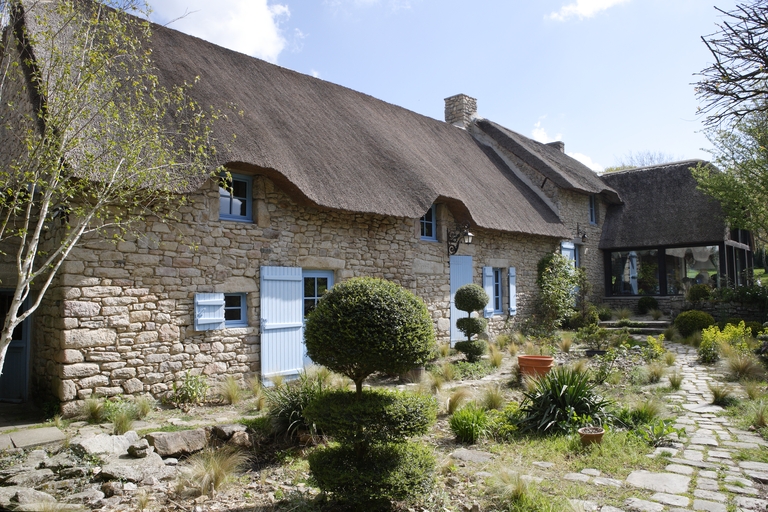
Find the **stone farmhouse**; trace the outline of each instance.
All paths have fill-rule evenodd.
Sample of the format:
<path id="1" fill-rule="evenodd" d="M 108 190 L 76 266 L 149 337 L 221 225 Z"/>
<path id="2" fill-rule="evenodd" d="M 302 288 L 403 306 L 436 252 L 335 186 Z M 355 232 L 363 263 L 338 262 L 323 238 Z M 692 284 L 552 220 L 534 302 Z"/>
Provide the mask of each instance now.
<path id="1" fill-rule="evenodd" d="M 717 207 L 697 192 L 688 168 L 697 162 L 628 171 L 603 178 L 565 153 L 563 142 L 542 144 L 479 116 L 475 99 L 462 94 L 445 99 L 445 121 L 436 120 L 349 89 L 252 58 L 167 28 L 154 26 L 151 44 L 159 78 L 167 84 L 198 80 L 191 93 L 201 105 L 225 109 L 232 103 L 244 113 L 215 125 L 222 138 L 234 132 L 236 139 L 222 154 L 233 181 L 225 188 L 216 179 L 189 193 L 178 223 L 148 222 L 139 238 L 116 243 L 93 237 L 83 241 L 63 267 L 41 308 L 17 333 L 0 384 L 0 400 L 27 400 L 34 394 L 53 394 L 62 404 L 62 413 L 71 414 L 90 396 L 151 394 L 159 398 L 188 372 L 215 378 L 297 374 L 307 363 L 303 346 L 303 319 L 328 287 L 354 276 L 375 276 L 395 281 L 419 295 L 428 304 L 439 340 L 459 340 L 452 298 L 458 286 L 473 282 L 484 286 L 492 299 L 485 312 L 491 336 L 511 328 L 531 313 L 538 261 L 549 252 L 560 251 L 586 270 L 593 285 L 593 301 L 630 302 L 640 295 L 678 296 L 691 268 L 735 277 L 748 262 L 749 241 L 730 238 Z"/>

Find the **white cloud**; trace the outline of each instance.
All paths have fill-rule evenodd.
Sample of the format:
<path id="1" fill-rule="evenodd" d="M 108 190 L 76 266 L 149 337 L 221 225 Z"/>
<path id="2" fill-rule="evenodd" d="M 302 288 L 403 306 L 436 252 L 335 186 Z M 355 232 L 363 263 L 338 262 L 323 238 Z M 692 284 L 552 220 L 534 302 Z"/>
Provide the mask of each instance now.
<path id="1" fill-rule="evenodd" d="M 170 27 L 231 49 L 275 63 L 287 43 L 279 25 L 290 17 L 290 11 L 287 5 L 272 3 L 267 0 L 219 0 L 215 2 L 208 0 L 166 0 L 156 3 L 152 16 L 153 20 L 175 20 L 170 23 Z"/>
<path id="2" fill-rule="evenodd" d="M 324 0 L 324 4 L 330 7 L 336 11 L 343 11 L 350 7 L 355 8 L 365 8 L 377 5 L 386 5 L 390 10 L 395 11 L 403 10 L 411 8 L 411 0 Z"/>
<path id="3" fill-rule="evenodd" d="M 579 19 L 590 18 L 594 16 L 598 13 L 620 4 L 627 2 L 631 0 L 575 0 L 575 2 L 563 6 L 559 11 L 551 13 L 548 17 L 558 21 L 564 21 L 573 17 L 578 17 Z"/>
<path id="4" fill-rule="evenodd" d="M 567 155 L 577 160 L 591 169 L 596 172 L 599 173 L 603 172 L 605 168 L 598 163 L 593 161 L 589 156 L 578 153 L 567 153 Z"/>
<path id="5" fill-rule="evenodd" d="M 544 143 L 548 143 L 563 139 L 562 138 L 562 134 L 558 134 L 553 137 L 549 136 L 546 131 L 541 125 L 541 119 L 533 126 L 532 135 L 533 139 L 539 142 Z"/>

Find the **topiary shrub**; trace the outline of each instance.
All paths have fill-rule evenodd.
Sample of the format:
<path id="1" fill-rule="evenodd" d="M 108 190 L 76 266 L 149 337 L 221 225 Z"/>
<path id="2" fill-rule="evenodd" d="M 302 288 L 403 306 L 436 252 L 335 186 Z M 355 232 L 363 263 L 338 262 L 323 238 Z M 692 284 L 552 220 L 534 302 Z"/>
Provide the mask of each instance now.
<path id="1" fill-rule="evenodd" d="M 343 443 L 355 443 L 362 442 L 368 444 L 387 443 L 426 433 L 436 418 L 438 406 L 434 397 L 397 391 L 381 390 L 365 391 L 359 400 L 355 400 L 354 393 L 346 390 L 336 390 L 325 393 L 312 402 L 304 411 L 304 415 L 312 421 L 321 432 L 332 432 L 336 440 Z"/>
<path id="2" fill-rule="evenodd" d="M 686 337 L 690 336 L 699 331 L 715 324 L 714 318 L 708 313 L 697 310 L 683 311 L 674 319 L 674 324 L 681 336 Z"/>
<path id="3" fill-rule="evenodd" d="M 307 455 L 314 483 L 333 498 L 345 504 L 351 505 L 354 510 L 377 509 L 381 506 L 386 506 L 389 501 L 410 499 L 429 494 L 434 482 L 434 470 L 435 460 L 429 447 L 419 443 L 393 443 L 395 444 L 375 445 L 368 450 L 364 458 L 359 457 L 352 445 L 337 445 L 319 449 Z"/>
<path id="4" fill-rule="evenodd" d="M 642 315 L 647 314 L 651 310 L 658 309 L 658 301 L 653 297 L 645 296 L 640 298 L 638 302 L 638 313 Z"/>
<path id="5" fill-rule="evenodd" d="M 489 301 L 489 297 L 483 288 L 475 284 L 468 284 L 461 287 L 456 291 L 455 298 L 455 304 L 456 308 L 467 313 L 467 317 L 457 319 L 456 327 L 467 336 L 467 341 L 458 342 L 453 346 L 456 350 L 464 354 L 468 362 L 477 362 L 485 352 L 486 348 L 486 343 L 481 340 L 472 341 L 472 337 L 485 332 L 487 325 L 487 319 L 479 317 L 470 317 L 473 312 L 483 310 Z"/>
<path id="6" fill-rule="evenodd" d="M 456 292 L 454 299 L 456 308 L 462 311 L 471 312 L 483 310 L 488 303 L 490 299 L 488 295 L 482 287 L 476 284 L 468 284 L 459 288 Z"/>
<path id="7" fill-rule="evenodd" d="M 711 295 L 711 289 L 708 285 L 704 284 L 695 284 L 691 286 L 686 294 L 686 299 L 690 302 L 696 303 L 700 301 L 709 299 Z"/>
<path id="8" fill-rule="evenodd" d="M 462 353 L 466 358 L 467 362 L 472 363 L 478 362 L 485 353 L 487 349 L 487 343 L 483 340 L 473 340 L 469 341 L 461 341 L 455 343 L 454 347 L 457 351 Z M 458 319 L 462 321 L 466 319 Z"/>
<path id="9" fill-rule="evenodd" d="M 409 500 L 429 492 L 434 480 L 434 459 L 429 448 L 407 442 L 408 437 L 425 432 L 436 416 L 437 405 L 434 399 L 381 391 L 362 391 L 363 380 L 373 372 L 402 373 L 427 362 L 436 348 L 431 317 L 423 301 L 397 284 L 374 278 L 355 278 L 335 286 L 322 297 L 307 319 L 305 333 L 307 351 L 312 360 L 355 381 L 356 390 L 327 392 L 308 405 L 303 412 L 326 434 L 334 438 L 340 444 L 316 450 L 309 457 L 310 472 L 317 485 L 334 499 L 352 505 L 354 509 L 373 508 L 392 500 Z"/>
<path id="10" fill-rule="evenodd" d="M 433 323 L 427 307 L 421 299 L 395 283 L 376 278 L 353 278 L 335 286 L 323 296 L 306 320 L 305 335 L 307 354 L 316 363 L 327 367 L 352 379 L 359 394 L 362 389 L 362 382 L 371 374 L 377 371 L 393 374 L 404 373 L 427 362 L 430 358 L 435 346 Z"/>

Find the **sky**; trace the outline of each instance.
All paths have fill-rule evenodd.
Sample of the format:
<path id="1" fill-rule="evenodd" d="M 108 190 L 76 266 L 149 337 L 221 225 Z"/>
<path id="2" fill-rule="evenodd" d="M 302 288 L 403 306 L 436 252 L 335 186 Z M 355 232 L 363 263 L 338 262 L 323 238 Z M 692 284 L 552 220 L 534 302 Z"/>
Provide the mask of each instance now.
<path id="1" fill-rule="evenodd" d="M 673 159 L 710 158 L 693 84 L 699 74 L 713 59 L 700 37 L 714 33 L 724 18 L 713 6 L 732 11 L 737 0 L 351 0 L 154 0 L 152 21 L 296 71 L 338 84 L 433 118 L 444 120 L 444 98 L 461 93 L 477 98 L 479 115 L 541 142 L 564 141 L 566 152 L 598 172 L 627 160 L 630 155 L 645 152 L 662 153 Z"/>

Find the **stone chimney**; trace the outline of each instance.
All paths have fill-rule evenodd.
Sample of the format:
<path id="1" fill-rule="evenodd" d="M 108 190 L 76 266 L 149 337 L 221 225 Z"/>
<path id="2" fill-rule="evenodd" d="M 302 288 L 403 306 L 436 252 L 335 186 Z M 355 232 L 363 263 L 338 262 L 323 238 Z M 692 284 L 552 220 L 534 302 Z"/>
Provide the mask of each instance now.
<path id="1" fill-rule="evenodd" d="M 477 100 L 464 94 L 459 94 L 445 99 L 445 122 L 452 125 L 462 128 L 468 127 L 471 122 L 472 118 L 477 112 Z"/>
<path id="2" fill-rule="evenodd" d="M 557 149 L 564 154 L 565 150 L 564 149 L 565 145 L 563 141 L 555 141 L 553 142 L 547 143 L 546 145 L 553 147 Z"/>

